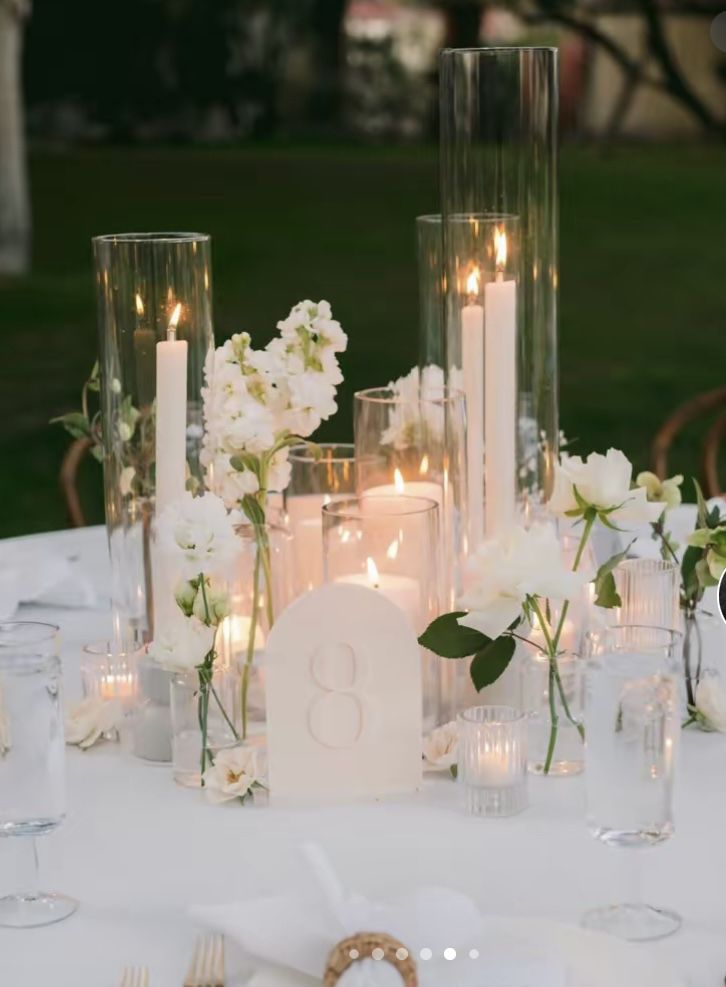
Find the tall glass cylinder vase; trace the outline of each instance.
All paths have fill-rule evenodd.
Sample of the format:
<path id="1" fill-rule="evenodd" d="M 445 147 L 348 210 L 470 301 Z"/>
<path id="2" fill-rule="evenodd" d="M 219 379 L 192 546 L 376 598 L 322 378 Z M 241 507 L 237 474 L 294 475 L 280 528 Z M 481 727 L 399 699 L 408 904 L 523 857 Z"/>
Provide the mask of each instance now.
<path id="1" fill-rule="evenodd" d="M 204 362 L 212 344 L 210 237 L 194 233 L 133 233 L 101 236 L 93 238 L 98 314 L 106 516 L 112 568 L 112 605 L 115 635 L 122 640 L 149 641 L 157 624 L 174 611 L 172 580 L 153 554 L 153 521 L 167 505 L 202 482 L 199 458 L 202 435 L 202 390 Z"/>
<path id="2" fill-rule="evenodd" d="M 440 612 L 438 503 L 432 499 L 416 496 L 382 494 L 334 502 L 323 507 L 323 537 L 326 581 L 351 583 L 376 590 L 401 609 L 417 637 Z M 440 659 L 422 649 L 423 725 L 428 731 L 438 724 L 440 704 Z"/>
<path id="3" fill-rule="evenodd" d="M 538 511 L 550 492 L 558 436 L 556 326 L 557 266 L 557 50 L 550 48 L 444 49 L 440 62 L 441 190 L 446 288 L 445 323 L 447 360 L 450 383 L 462 380 L 467 400 L 468 516 L 470 545 Z"/>
<path id="4" fill-rule="evenodd" d="M 418 270 L 419 316 L 419 367 L 422 373 L 429 366 L 445 368 L 444 307 L 444 294 L 445 282 L 443 258 L 443 239 L 441 214 L 429 214 L 416 217 L 416 231 Z"/>

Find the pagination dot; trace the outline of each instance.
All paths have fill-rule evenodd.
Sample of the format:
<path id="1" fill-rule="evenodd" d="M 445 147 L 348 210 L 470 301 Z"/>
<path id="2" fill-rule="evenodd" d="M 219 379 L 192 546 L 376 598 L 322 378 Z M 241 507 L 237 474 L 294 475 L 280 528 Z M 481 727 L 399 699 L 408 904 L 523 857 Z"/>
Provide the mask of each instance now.
<path id="1" fill-rule="evenodd" d="M 430 960 L 433 954 L 430 948 L 425 947 L 420 950 L 420 956 L 421 960 L 426 961 Z"/>

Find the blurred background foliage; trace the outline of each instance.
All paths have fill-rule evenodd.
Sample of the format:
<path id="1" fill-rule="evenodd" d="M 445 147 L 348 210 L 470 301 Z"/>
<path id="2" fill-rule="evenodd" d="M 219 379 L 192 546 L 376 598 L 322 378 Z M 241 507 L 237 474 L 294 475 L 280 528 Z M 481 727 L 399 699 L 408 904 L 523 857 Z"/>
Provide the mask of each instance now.
<path id="1" fill-rule="evenodd" d="M 139 229 L 199 229 L 212 234 L 217 339 L 245 327 L 263 344 L 294 301 L 327 296 L 350 336 L 339 415 L 325 427 L 327 438 L 350 439 L 352 390 L 382 384 L 411 368 L 418 358 L 414 216 L 438 209 L 436 137 L 436 57 L 441 45 L 540 43 L 559 45 L 561 56 L 561 419 L 578 452 L 620 445 L 644 469 L 655 429 L 680 401 L 723 383 L 726 250 L 722 217 L 726 212 L 723 55 L 710 40 L 710 24 L 718 9 L 708 0 L 614 0 L 526 0 L 492 4 L 471 0 L 114 0 L 60 4 L 55 0 L 0 0 L 0 60 L 8 23 L 24 40 L 18 92 L 25 109 L 32 227 L 21 213 L 14 235 L 25 251 L 15 274 L 0 275 L 0 505 L 0 536 L 57 527 L 66 523 L 56 480 L 67 438 L 47 420 L 73 407 L 97 351 L 89 237 L 97 233 Z M 99 468 L 90 459 L 82 469 L 83 498 L 92 521 L 102 519 Z M 673 469 L 695 471 L 698 463 L 698 430 L 691 430 L 674 449 Z M 0 269 L 3 255 L 3 173 L 0 167 Z"/>

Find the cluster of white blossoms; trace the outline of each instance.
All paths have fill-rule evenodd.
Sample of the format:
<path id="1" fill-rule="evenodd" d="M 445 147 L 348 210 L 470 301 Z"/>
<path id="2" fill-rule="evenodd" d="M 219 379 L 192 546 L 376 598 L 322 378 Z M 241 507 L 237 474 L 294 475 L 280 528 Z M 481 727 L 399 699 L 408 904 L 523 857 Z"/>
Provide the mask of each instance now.
<path id="1" fill-rule="evenodd" d="M 440 441 L 443 437 L 445 422 L 445 400 L 447 392 L 444 370 L 440 367 L 431 363 L 421 370 L 416 366 L 408 374 L 389 383 L 388 387 L 395 399 L 390 411 L 388 425 L 381 437 L 381 443 L 400 451 L 422 444 L 424 438 L 430 441 Z M 461 371 L 453 370 L 451 385 L 455 389 L 460 383 Z"/>
<path id="2" fill-rule="evenodd" d="M 208 475 L 208 486 L 222 498 L 228 507 L 236 506 L 244 496 L 260 491 L 282 491 L 289 481 L 288 447 L 295 441 L 309 436 L 336 411 L 336 387 L 344 380 L 336 356 L 347 348 L 347 337 L 337 320 L 333 319 L 329 302 L 305 300 L 295 305 L 288 316 L 277 324 L 279 334 L 262 350 L 252 349 L 249 333 L 237 334 L 209 354 L 205 368 L 204 407 L 205 433 L 201 458 Z"/>

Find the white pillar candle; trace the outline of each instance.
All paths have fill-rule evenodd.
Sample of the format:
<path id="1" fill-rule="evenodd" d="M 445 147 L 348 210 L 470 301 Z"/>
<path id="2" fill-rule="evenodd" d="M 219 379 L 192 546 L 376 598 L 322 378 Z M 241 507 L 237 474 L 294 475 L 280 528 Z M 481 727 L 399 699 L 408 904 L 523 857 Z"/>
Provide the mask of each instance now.
<path id="1" fill-rule="evenodd" d="M 470 550 L 476 548 L 482 540 L 484 532 L 484 334 L 484 309 L 477 301 L 480 278 L 479 270 L 475 267 L 467 281 L 467 290 L 470 302 L 464 306 L 461 313 L 461 353 L 464 389 L 466 399 L 469 542 Z"/>
<path id="2" fill-rule="evenodd" d="M 288 497 L 286 501 L 286 511 L 293 538 L 293 545 L 298 588 L 307 592 L 323 584 L 322 507 L 333 499 L 329 494 L 307 494 Z"/>
<path id="3" fill-rule="evenodd" d="M 166 340 L 157 343 L 156 416 L 156 517 L 160 516 L 164 509 L 184 494 L 186 480 L 187 370 L 187 342 L 176 338 L 176 328 L 182 307 L 178 303 L 171 317 Z"/>
<path id="4" fill-rule="evenodd" d="M 414 632 L 418 634 L 423 630 L 421 623 L 420 590 L 419 584 L 414 578 L 390 573 L 380 573 L 373 560 L 368 557 L 366 567 L 366 573 L 358 573 L 337 577 L 336 582 L 349 583 L 366 587 L 380 592 L 403 611 L 409 621 Z"/>
<path id="5" fill-rule="evenodd" d="M 420 479 L 411 481 L 403 477 L 399 469 L 394 469 L 394 483 L 380 485 L 369 488 L 364 492 L 363 497 L 376 496 L 404 496 L 424 498 L 432 500 L 439 506 L 440 518 L 440 524 L 444 500 L 442 485 L 433 481 Z"/>
<path id="6" fill-rule="evenodd" d="M 486 330 L 485 335 L 485 411 L 485 450 L 486 532 L 488 537 L 494 536 L 513 523 L 515 517 L 516 495 L 517 395 L 516 326 L 516 281 L 503 279 L 502 271 L 506 263 L 506 233 L 497 230 L 495 237 L 497 268 L 496 280 L 485 285 Z"/>

